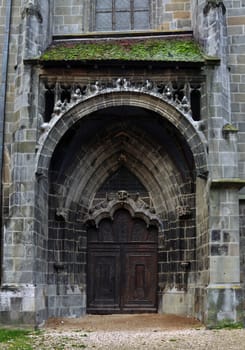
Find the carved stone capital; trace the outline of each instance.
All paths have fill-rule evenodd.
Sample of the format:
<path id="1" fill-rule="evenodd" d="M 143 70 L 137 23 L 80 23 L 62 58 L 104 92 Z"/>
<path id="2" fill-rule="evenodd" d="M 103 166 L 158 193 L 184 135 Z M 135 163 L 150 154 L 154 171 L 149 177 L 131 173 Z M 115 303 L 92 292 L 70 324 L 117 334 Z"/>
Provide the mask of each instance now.
<path id="1" fill-rule="evenodd" d="M 177 206 L 176 210 L 177 212 L 178 217 L 181 218 L 189 218 L 191 215 L 191 210 L 189 206 L 187 205 L 180 205 L 182 206 Z"/>
<path id="2" fill-rule="evenodd" d="M 212 9 L 221 8 L 222 10 L 223 15 L 225 15 L 226 11 L 226 8 L 223 2 L 224 1 L 216 0 L 208 0 L 203 10 L 203 12 L 205 16 L 208 15 L 209 11 Z"/>
<path id="3" fill-rule="evenodd" d="M 22 19 L 26 18 L 24 17 L 34 16 L 38 19 L 39 23 L 41 23 L 43 22 L 43 18 L 40 12 L 38 5 L 35 4 L 33 0 L 28 0 L 24 6 L 22 13 Z"/>
<path id="4" fill-rule="evenodd" d="M 64 208 L 60 208 L 60 207 L 56 209 L 56 216 L 60 218 L 61 218 L 66 221 L 68 220 L 68 216 L 69 214 L 68 209 Z"/>

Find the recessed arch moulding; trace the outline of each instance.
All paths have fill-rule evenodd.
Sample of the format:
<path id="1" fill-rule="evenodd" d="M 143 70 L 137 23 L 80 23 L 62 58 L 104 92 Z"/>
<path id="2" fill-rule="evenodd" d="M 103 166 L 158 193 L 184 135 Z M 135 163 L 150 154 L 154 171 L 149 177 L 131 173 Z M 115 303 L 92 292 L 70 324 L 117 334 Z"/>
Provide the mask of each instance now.
<path id="1" fill-rule="evenodd" d="M 103 203 L 114 200 L 114 209 L 105 214 L 112 217 L 117 206 L 115 197 L 99 198 L 97 193 L 110 176 L 118 172 L 123 167 L 135 176 L 146 190 L 148 196 L 147 200 L 138 195 L 145 205 L 143 218 L 153 220 L 152 214 L 160 222 L 158 242 L 158 312 L 169 312 L 168 305 L 174 301 L 175 309 L 171 311 L 180 314 L 190 314 L 201 317 L 202 313 L 202 301 L 194 308 L 195 301 L 202 293 L 195 285 L 201 285 L 202 274 L 205 269 L 201 260 L 201 245 L 197 246 L 197 242 L 204 241 L 204 229 L 198 220 L 200 211 L 197 205 L 196 195 L 205 187 L 207 172 L 205 141 L 190 117 L 182 113 L 167 102 L 149 94 L 130 91 L 114 91 L 89 97 L 52 119 L 41 137 L 38 151 L 36 172 L 40 187 L 48 189 L 48 205 L 40 207 L 44 201 L 37 197 L 40 210 L 48 212 L 48 267 L 47 280 L 49 285 L 48 316 L 79 315 L 86 313 L 86 286 L 88 277 L 86 263 L 87 225 L 95 211 L 103 212 Z M 127 199 L 128 211 L 134 216 L 135 210 L 134 205 L 135 201 L 133 196 Z M 45 191 L 39 190 L 39 196 L 43 197 Z M 65 301 L 69 297 L 69 307 Z M 201 270 L 197 274 L 197 265 Z"/>

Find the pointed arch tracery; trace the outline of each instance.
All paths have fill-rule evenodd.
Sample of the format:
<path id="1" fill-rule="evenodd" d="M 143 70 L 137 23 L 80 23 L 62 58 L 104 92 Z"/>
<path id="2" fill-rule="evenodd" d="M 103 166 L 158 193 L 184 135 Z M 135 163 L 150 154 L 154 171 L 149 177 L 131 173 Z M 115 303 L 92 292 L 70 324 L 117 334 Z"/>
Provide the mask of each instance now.
<path id="1" fill-rule="evenodd" d="M 45 127 L 44 134 L 40 137 L 36 168 L 37 173 L 47 174 L 51 158 L 56 147 L 67 131 L 73 127 L 76 123 L 94 112 L 102 110 L 107 108 L 119 106 L 134 106 L 140 108 L 146 109 L 159 115 L 159 118 L 165 119 L 177 129 L 187 143 L 193 155 L 195 162 L 195 166 L 197 173 L 206 176 L 207 172 L 207 161 L 205 141 L 203 135 L 198 129 L 195 122 L 168 103 L 151 94 L 142 93 L 135 91 L 113 91 L 111 92 L 103 93 L 92 96 L 74 106 L 58 118 L 53 118 L 47 127 Z"/>
<path id="2" fill-rule="evenodd" d="M 80 103 L 56 120 L 52 121 L 50 125 L 51 129 L 43 137 L 38 153 L 37 174 L 50 174 L 50 163 L 54 156 L 56 150 L 64 138 L 69 139 L 70 152 L 75 155 L 76 161 L 68 166 L 64 162 L 58 170 L 56 204 L 57 210 L 61 212 L 70 208 L 75 203 L 79 203 L 87 210 L 91 204 L 93 194 L 112 172 L 118 169 L 123 158 L 126 158 L 128 169 L 134 173 L 152 194 L 155 209 L 159 213 L 175 211 L 178 206 L 186 205 L 186 187 L 198 173 L 205 175 L 207 171 L 206 162 L 206 152 L 200 136 L 195 128 L 186 117 L 165 102 L 157 100 L 152 96 L 124 92 L 122 93 L 113 92 L 109 94 L 99 95 Z M 133 123 L 125 129 L 122 127 L 123 123 L 115 126 L 105 128 L 103 136 L 99 132 L 103 127 L 104 120 L 107 116 L 107 112 L 122 108 L 127 108 L 152 114 L 152 123 L 145 124 L 143 134 L 141 135 L 143 129 L 137 130 Z M 177 149 L 185 148 L 190 155 L 185 159 L 184 152 L 180 151 L 177 155 L 184 154 L 179 162 L 184 169 L 179 169 L 174 157 L 174 152 L 171 154 L 175 140 L 170 146 L 166 144 L 167 150 L 158 145 L 160 138 L 149 137 L 150 125 L 166 121 L 172 127 L 164 133 L 166 139 L 171 128 L 176 131 L 168 137 L 178 141 Z M 83 132 L 81 138 L 86 139 L 84 145 L 78 147 L 74 136 L 79 128 L 86 130 L 89 135 L 90 121 L 96 120 L 98 117 L 102 123 L 98 125 L 98 129 L 91 140 Z M 186 176 L 182 172 L 186 170 L 185 165 L 190 173 Z M 188 164 L 188 157 L 193 159 L 193 164 Z M 142 119 L 140 112 L 135 121 Z M 64 155 L 68 149 L 63 148 Z M 64 177 L 61 181 L 58 176 Z M 192 177 L 189 182 L 188 176 Z"/>
<path id="3" fill-rule="evenodd" d="M 49 279 L 54 278 L 52 262 L 61 259 L 72 269 L 71 280 L 76 279 L 78 283 L 86 285 L 86 259 L 88 234 L 86 230 L 86 223 L 91 220 L 98 224 L 115 213 L 123 204 L 133 217 L 162 228 L 158 232 L 158 252 L 162 254 L 158 279 L 159 288 L 163 291 L 167 279 L 170 287 L 176 285 L 181 289 L 185 288 L 187 271 L 179 271 L 180 262 L 184 259 L 195 262 L 195 192 L 194 185 L 197 173 L 205 174 L 207 168 L 205 147 L 196 129 L 186 117 L 169 105 L 153 96 L 131 92 L 113 92 L 109 94 L 97 95 L 78 104 L 49 124 L 50 128 L 40 141 L 37 159 L 38 190 L 43 192 L 44 201 L 39 201 L 38 205 L 44 203 L 43 211 L 47 210 L 49 251 L 51 258 Z M 122 164 L 135 175 L 150 194 L 153 203 L 151 208 L 141 197 L 130 197 L 122 201 L 114 196 L 101 199 L 95 203 L 94 198 L 96 193 L 102 185 Z M 167 262 L 164 256 L 169 255 Z M 49 202 L 49 206 L 44 207 Z"/>

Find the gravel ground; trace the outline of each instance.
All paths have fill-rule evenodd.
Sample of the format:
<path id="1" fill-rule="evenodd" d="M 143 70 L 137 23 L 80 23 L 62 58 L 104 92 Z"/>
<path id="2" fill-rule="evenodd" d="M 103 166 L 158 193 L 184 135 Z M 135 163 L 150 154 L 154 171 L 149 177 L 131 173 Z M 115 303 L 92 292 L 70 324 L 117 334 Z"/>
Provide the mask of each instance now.
<path id="1" fill-rule="evenodd" d="M 46 331 L 45 334 L 34 341 L 36 349 L 56 350 L 80 349 L 122 350 L 137 349 L 155 349 L 174 350 L 172 349 L 185 350 L 195 349 L 202 350 L 245 350 L 245 334 L 244 330 L 229 330 L 209 331 L 202 329 L 201 330 L 163 331 L 116 331 L 96 331 L 91 333 L 76 331 Z"/>
<path id="2" fill-rule="evenodd" d="M 207 330 L 197 321 L 190 318 L 186 318 L 168 315 L 111 315 L 109 316 L 86 316 L 85 318 L 77 320 L 61 319 L 50 320 L 41 335 L 32 339 L 35 345 L 34 349 L 57 350 L 84 349 L 107 350 L 159 349 L 170 350 L 188 350 L 192 349 L 205 350 L 245 350 L 245 330 L 241 329 L 231 330 Z"/>
<path id="3" fill-rule="evenodd" d="M 156 349 L 173 350 L 188 350 L 192 349 L 205 350 L 245 350 L 245 329 L 224 330 L 206 330 L 196 319 L 180 317 L 172 315 L 158 315 L 119 315 L 97 316 L 89 316 L 79 319 L 52 319 L 48 321 L 46 325 L 39 334 L 32 335 L 32 348 L 36 350 L 73 350 L 77 349 L 110 350 L 124 350 L 143 349 L 152 350 Z M 0 347 L 0 349 L 8 350 L 8 347 Z M 13 349 L 20 350 L 23 348 Z"/>

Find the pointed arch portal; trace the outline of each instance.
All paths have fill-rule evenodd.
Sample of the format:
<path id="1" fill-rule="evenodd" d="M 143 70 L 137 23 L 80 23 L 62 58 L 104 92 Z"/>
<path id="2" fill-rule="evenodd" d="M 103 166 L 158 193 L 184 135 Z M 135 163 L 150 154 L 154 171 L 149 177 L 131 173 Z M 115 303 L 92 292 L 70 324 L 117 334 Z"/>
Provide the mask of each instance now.
<path id="1" fill-rule="evenodd" d="M 164 312 L 172 299 L 165 298 L 169 290 L 177 290 L 175 304 L 179 313 L 183 314 L 190 306 L 181 304 L 183 299 L 177 293 L 192 294 L 195 287 L 197 254 L 196 243 L 196 199 L 198 176 L 206 173 L 205 148 L 194 126 L 182 114 L 151 96 L 124 92 L 120 95 L 116 93 L 106 96 L 97 96 L 77 105 L 51 124 L 51 128 L 41 141 L 38 153 L 37 175 L 40 200 L 38 205 L 44 213 L 47 208 L 44 204 L 48 202 L 47 218 L 48 222 L 48 285 L 58 292 L 48 298 L 48 310 L 49 316 L 76 314 L 80 315 L 87 312 L 97 313 L 126 312 Z M 69 307 L 66 301 L 68 297 L 66 290 L 69 290 Z M 184 300 L 192 300 L 189 296 Z"/>

